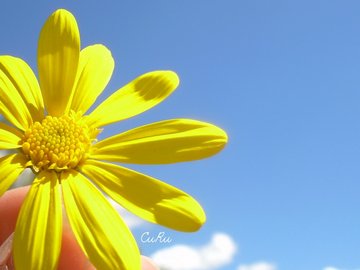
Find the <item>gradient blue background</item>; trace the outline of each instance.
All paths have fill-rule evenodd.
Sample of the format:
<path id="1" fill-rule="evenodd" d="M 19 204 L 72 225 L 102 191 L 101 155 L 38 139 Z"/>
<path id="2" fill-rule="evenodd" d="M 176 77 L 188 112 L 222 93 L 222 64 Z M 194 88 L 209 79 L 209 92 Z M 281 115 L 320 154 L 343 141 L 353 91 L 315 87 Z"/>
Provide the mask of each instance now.
<path id="1" fill-rule="evenodd" d="M 173 95 L 157 107 L 139 116 L 111 126 L 104 131 L 102 137 L 143 124 L 176 117 L 188 117 L 212 122 L 225 129 L 229 135 L 229 143 L 224 151 L 213 158 L 196 162 L 162 166 L 138 166 L 133 167 L 186 190 L 200 201 L 206 210 L 208 218 L 206 225 L 196 234 L 175 233 L 156 226 L 146 228 L 154 232 L 165 231 L 172 237 L 175 244 L 204 245 L 214 232 L 224 232 L 232 236 L 239 249 L 234 261 L 221 270 L 236 269 L 237 265 L 265 261 L 275 263 L 279 269 L 300 270 L 321 270 L 329 264 L 344 269 L 360 268 L 360 165 L 360 131 L 359 127 L 360 103 L 360 1 L 306 0 L 297 1 L 235 0 L 217 0 L 90 1 L 3 1 L 1 5 L 0 28 L 1 37 L 0 54 L 9 54 L 22 57 L 36 70 L 36 51 L 38 34 L 46 18 L 56 9 L 62 7 L 69 10 L 76 16 L 81 33 L 82 47 L 95 43 L 105 44 L 112 52 L 116 65 L 113 77 L 101 99 L 140 74 L 157 69 L 172 69 L 180 75 L 181 85 Z M 146 255 L 167 245 L 143 245 L 141 247 Z"/>

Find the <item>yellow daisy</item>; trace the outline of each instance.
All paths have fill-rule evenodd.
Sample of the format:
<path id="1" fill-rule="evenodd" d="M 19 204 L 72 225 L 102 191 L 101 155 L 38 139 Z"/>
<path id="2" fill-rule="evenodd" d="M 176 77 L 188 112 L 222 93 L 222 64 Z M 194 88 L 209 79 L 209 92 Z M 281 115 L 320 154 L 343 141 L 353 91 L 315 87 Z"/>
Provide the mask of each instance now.
<path id="1" fill-rule="evenodd" d="M 23 60 L 10 56 L 0 56 L 0 112 L 12 126 L 0 122 L 0 149 L 15 149 L 13 153 L 0 158 L 0 196 L 13 184 L 25 168 L 31 168 L 35 176 L 19 215 L 14 236 L 14 261 L 17 270 L 41 269 L 46 270 L 56 269 L 61 246 L 62 220 L 62 203 L 78 244 L 95 267 L 102 270 L 125 269 L 133 270 L 140 269 L 140 257 L 137 245 L 131 233 L 120 217 L 98 188 L 107 194 L 115 201 L 130 211 L 147 220 L 180 231 L 197 231 L 206 220 L 204 210 L 195 199 L 178 189 L 151 177 L 113 163 L 154 164 L 163 164 L 195 160 L 210 156 L 221 150 L 227 142 L 226 132 L 213 125 L 190 119 L 171 119 L 142 126 L 97 142 L 96 138 L 102 127 L 137 115 L 160 103 L 174 91 L 180 81 L 173 71 L 153 71 L 140 76 L 115 92 L 90 113 L 85 114 L 106 86 L 112 74 L 114 62 L 109 49 L 98 44 L 80 50 L 80 37 L 77 23 L 72 14 L 65 10 L 57 10 L 48 18 L 40 34 L 38 48 L 38 61 L 39 83 L 31 69 Z"/>

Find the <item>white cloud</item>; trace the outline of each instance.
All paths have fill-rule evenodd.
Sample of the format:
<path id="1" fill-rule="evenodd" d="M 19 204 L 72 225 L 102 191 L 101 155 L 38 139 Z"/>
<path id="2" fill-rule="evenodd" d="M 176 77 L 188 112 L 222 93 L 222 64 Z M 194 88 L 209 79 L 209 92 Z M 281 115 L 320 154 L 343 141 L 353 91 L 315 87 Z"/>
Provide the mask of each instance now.
<path id="1" fill-rule="evenodd" d="M 145 224 L 145 221 L 137 216 L 131 213 L 125 209 L 117 203 L 111 199 L 112 198 L 107 197 L 109 201 L 117 211 L 128 226 L 131 229 L 133 229 Z"/>
<path id="2" fill-rule="evenodd" d="M 228 264 L 231 263 L 236 252 L 236 246 L 233 240 L 229 235 L 222 233 L 215 233 L 209 243 L 203 246 L 197 247 L 193 247 L 185 245 L 176 245 L 169 248 L 162 249 L 154 253 L 151 257 L 160 268 L 164 270 L 213 270 Z"/>
<path id="3" fill-rule="evenodd" d="M 257 263 L 246 265 L 241 265 L 236 269 L 239 270 L 276 270 L 276 266 L 272 264 L 265 262 L 257 262 Z"/>
<path id="4" fill-rule="evenodd" d="M 328 267 L 323 268 L 323 270 L 360 270 L 360 268 L 359 268 L 353 269 L 355 268 L 350 269 L 346 268 L 347 269 L 343 268 L 339 268 L 331 266 L 326 266 Z"/>

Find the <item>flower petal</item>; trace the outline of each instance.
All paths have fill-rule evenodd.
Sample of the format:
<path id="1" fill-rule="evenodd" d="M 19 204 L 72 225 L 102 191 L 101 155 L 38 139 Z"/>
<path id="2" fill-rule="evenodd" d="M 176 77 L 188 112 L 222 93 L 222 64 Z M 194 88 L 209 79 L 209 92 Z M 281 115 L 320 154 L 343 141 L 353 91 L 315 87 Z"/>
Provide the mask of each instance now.
<path id="1" fill-rule="evenodd" d="M 197 201 L 187 194 L 180 190 L 172 186 L 153 178 L 129 169 L 111 164 L 93 160 L 87 160 L 80 170 L 91 179 L 115 201 L 135 214 L 147 220 L 176 230 L 189 232 L 198 230 L 205 221 L 206 217 L 204 211 Z"/>
<path id="2" fill-rule="evenodd" d="M 57 269 L 57 265 L 61 247 L 62 223 L 62 209 L 60 187 L 59 181 L 55 172 L 43 171 L 38 174 L 29 191 L 21 208 L 17 222 L 14 237 L 14 256 L 15 268 L 18 270 L 40 270 Z"/>
<path id="3" fill-rule="evenodd" d="M 11 127 L 1 122 L 0 123 L 0 149 L 3 150 L 9 149 L 20 148 L 21 147 L 20 142 L 22 138 L 22 135 L 20 131 L 13 127 Z"/>
<path id="4" fill-rule="evenodd" d="M 44 116 L 44 107 L 43 100 L 39 85 L 37 79 L 32 70 L 22 59 L 10 56 L 5 56 L 0 56 L 0 70 L 2 71 L 1 75 L 6 75 L 22 98 L 27 108 L 31 115 L 31 118 L 35 121 L 40 121 Z"/>
<path id="5" fill-rule="evenodd" d="M 2 196 L 7 190 L 17 179 L 20 174 L 24 171 L 27 160 L 24 155 L 20 154 L 11 154 L 0 158 L 0 196 Z"/>
<path id="6" fill-rule="evenodd" d="M 75 111 L 80 111 L 84 113 L 89 109 L 96 99 L 99 96 L 106 86 L 110 79 L 114 68 L 114 61 L 110 51 L 105 46 L 98 44 L 87 47 L 80 52 L 80 59 L 78 71 L 74 86 L 74 94 L 72 102 L 71 109 Z"/>
<path id="7" fill-rule="evenodd" d="M 97 107 L 88 117 L 88 124 L 95 127 L 99 127 L 123 120 L 139 114 L 155 106 L 166 98 L 175 90 L 179 83 L 179 80 L 177 74 L 171 71 L 154 71 L 142 75 L 118 90 Z"/>
<path id="8" fill-rule="evenodd" d="M 211 156 L 217 153 L 223 148 L 227 141 L 227 135 L 223 130 L 211 124 L 189 119 L 175 119 L 158 122 L 139 127 L 117 135 L 108 138 L 95 144 L 90 158 L 128 163 L 145 164 L 163 164 L 195 160 Z"/>
<path id="9" fill-rule="evenodd" d="M 80 246 L 96 269 L 117 269 L 140 270 L 140 254 L 135 241 L 130 231 L 116 211 L 95 186 L 87 179 L 82 175 L 74 171 L 62 173 L 62 181 L 63 195 L 66 211 L 71 227 Z"/>
<path id="10" fill-rule="evenodd" d="M 62 115 L 71 103 L 73 85 L 77 71 L 80 51 L 80 36 L 76 20 L 71 13 L 63 9 L 59 9 L 50 16 L 43 27 L 39 37 L 38 52 L 38 64 L 40 84 L 46 108 L 49 114 L 54 116 L 58 116 Z"/>
<path id="11" fill-rule="evenodd" d="M 7 120 L 20 129 L 23 130 L 27 129 L 32 123 L 32 118 L 26 105 L 24 101 L 13 82 L 7 75 L 4 71 L 0 69 L 0 112 Z"/>

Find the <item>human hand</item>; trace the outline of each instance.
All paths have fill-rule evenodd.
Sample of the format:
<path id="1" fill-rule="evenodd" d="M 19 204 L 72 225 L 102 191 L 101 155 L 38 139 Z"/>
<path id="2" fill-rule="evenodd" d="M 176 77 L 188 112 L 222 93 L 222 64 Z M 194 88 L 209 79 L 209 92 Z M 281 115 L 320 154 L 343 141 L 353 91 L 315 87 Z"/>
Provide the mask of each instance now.
<path id="1" fill-rule="evenodd" d="M 12 233 L 14 232 L 17 218 L 20 208 L 28 190 L 28 186 L 7 191 L 0 199 L 0 270 L 7 269 L 7 268 L 1 266 L 6 264 L 8 266 L 8 270 L 14 269 L 11 257 L 11 249 Z M 65 217 L 64 216 L 61 254 L 59 260 L 58 270 L 80 269 L 87 270 L 94 270 L 94 268 L 86 257 L 77 243 L 71 230 L 70 226 Z M 159 269 L 151 262 L 149 258 L 142 256 L 142 270 L 157 270 Z"/>

